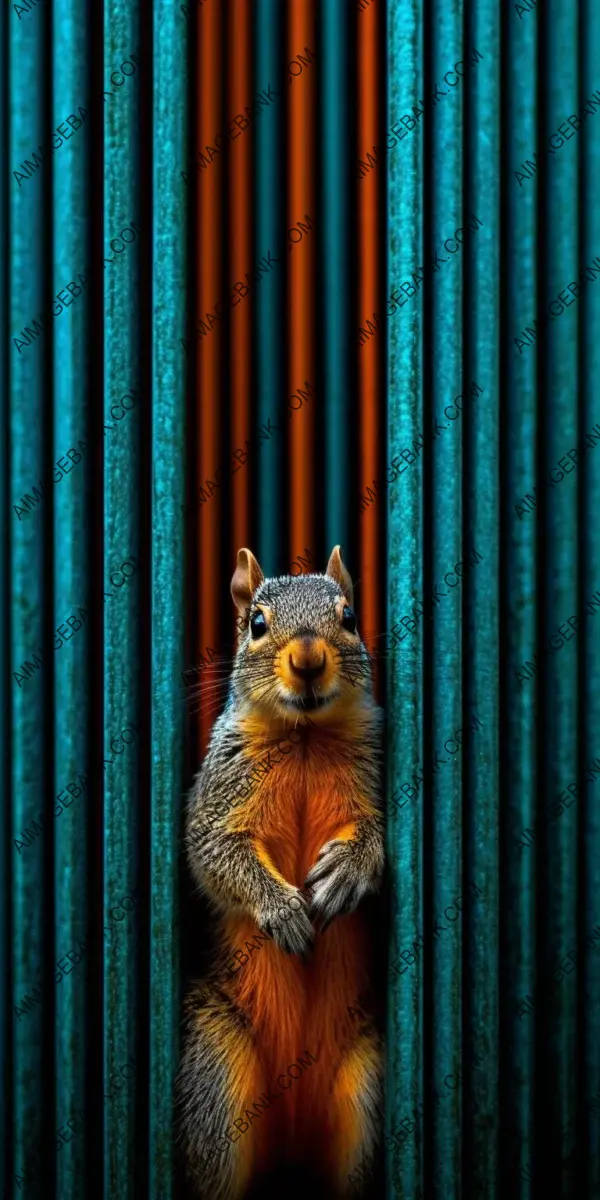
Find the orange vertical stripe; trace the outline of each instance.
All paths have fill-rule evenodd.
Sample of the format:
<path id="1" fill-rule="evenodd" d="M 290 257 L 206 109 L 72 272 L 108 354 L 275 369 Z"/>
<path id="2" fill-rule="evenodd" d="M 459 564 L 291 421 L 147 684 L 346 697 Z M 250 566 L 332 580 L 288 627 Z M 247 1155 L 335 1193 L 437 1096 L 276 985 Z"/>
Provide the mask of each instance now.
<path id="1" fill-rule="evenodd" d="M 382 303 L 378 251 L 378 207 L 385 166 L 381 162 L 358 181 L 359 323 L 361 327 L 378 312 L 381 324 L 385 318 Z M 376 334 L 358 348 L 360 446 L 359 465 L 359 495 L 378 477 L 380 440 L 385 436 L 381 415 L 383 397 L 380 393 L 380 363 L 383 350 L 383 336 Z M 358 137 L 359 157 L 364 158 L 380 141 L 380 118 L 378 94 L 378 47 L 380 43 L 380 5 L 373 4 L 360 12 L 358 46 Z M 360 604 L 362 628 L 370 643 L 378 631 L 379 573 L 378 531 L 384 501 L 382 493 L 375 504 L 369 506 L 360 517 Z"/>
<path id="2" fill-rule="evenodd" d="M 241 280 L 252 270 L 252 193 L 251 179 L 253 146 L 252 127 L 242 131 L 230 144 L 230 213 L 231 283 Z M 253 297 L 250 293 L 232 309 L 230 360 L 231 398 L 231 454 L 250 437 L 251 338 Z M 251 52 L 251 25 L 252 7 L 247 0 L 231 0 L 229 14 L 229 78 L 231 82 L 228 101 L 229 118 L 242 113 L 252 102 Z M 232 525 L 232 572 L 235 565 L 237 550 L 249 542 L 248 518 L 250 498 L 249 492 L 250 470 L 242 464 L 234 472 L 231 483 L 233 512 Z"/>
<path id="3" fill-rule="evenodd" d="M 221 298 L 222 255 L 220 221 L 223 200 L 222 153 L 218 153 L 210 165 L 198 173 L 198 279 L 197 318 L 205 320 L 205 313 L 214 313 L 214 306 Z M 214 471 L 219 462 L 221 397 L 222 322 L 217 319 L 208 335 L 199 338 L 196 403 L 199 411 L 199 444 L 197 452 L 198 484 L 203 487 L 207 479 L 214 479 Z M 197 77 L 198 81 L 198 151 L 214 145 L 215 136 L 221 131 L 220 83 L 223 57 L 222 5 L 217 2 L 200 7 L 198 15 Z M 216 648 L 219 644 L 219 609 L 221 604 L 215 567 L 218 560 L 218 545 L 222 532 L 222 506 L 220 492 L 217 488 L 209 501 L 199 505 L 199 568 L 198 591 L 200 608 L 198 655 L 202 655 L 208 647 Z M 204 752 L 213 719 L 212 692 L 204 689 L 200 713 L 200 750 Z M 208 689 L 213 673 L 207 671 L 202 674 L 203 685 Z"/>
<path id="4" fill-rule="evenodd" d="M 316 191 L 314 171 L 318 149 L 314 140 L 317 63 L 286 85 L 288 100 L 288 231 L 297 228 L 300 220 L 307 226 L 306 216 L 316 224 Z M 315 281 L 316 238 L 314 229 L 296 242 L 290 241 L 284 252 L 288 268 L 288 287 L 289 395 L 306 381 L 315 382 L 315 345 L 314 322 L 316 304 Z M 315 468 L 314 441 L 314 410 L 312 403 L 303 408 L 302 420 L 290 422 L 290 476 L 291 498 L 290 531 L 290 563 L 307 548 L 312 551 L 314 536 L 313 472 Z M 315 0 L 290 3 L 288 10 L 288 59 L 291 63 L 306 47 L 316 51 Z"/>

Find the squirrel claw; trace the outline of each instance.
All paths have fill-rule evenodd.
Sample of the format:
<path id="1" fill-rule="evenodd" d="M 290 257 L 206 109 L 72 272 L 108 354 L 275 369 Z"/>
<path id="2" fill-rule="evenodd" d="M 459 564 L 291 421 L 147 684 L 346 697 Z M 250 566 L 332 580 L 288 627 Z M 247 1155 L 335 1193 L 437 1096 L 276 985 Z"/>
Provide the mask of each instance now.
<path id="1" fill-rule="evenodd" d="M 314 937 L 314 930 L 308 915 L 306 899 L 296 890 L 295 895 L 301 902 L 301 907 L 297 909 L 279 903 L 278 899 L 274 901 L 272 905 L 265 907 L 259 917 L 258 923 L 260 928 L 271 937 L 278 947 L 289 954 L 307 954 L 311 948 Z"/>
<path id="2" fill-rule="evenodd" d="M 334 838 L 323 846 L 315 863 L 306 876 L 304 887 L 309 896 L 309 916 L 321 934 L 334 917 L 353 912 L 368 889 L 368 881 L 363 878 L 349 843 Z"/>

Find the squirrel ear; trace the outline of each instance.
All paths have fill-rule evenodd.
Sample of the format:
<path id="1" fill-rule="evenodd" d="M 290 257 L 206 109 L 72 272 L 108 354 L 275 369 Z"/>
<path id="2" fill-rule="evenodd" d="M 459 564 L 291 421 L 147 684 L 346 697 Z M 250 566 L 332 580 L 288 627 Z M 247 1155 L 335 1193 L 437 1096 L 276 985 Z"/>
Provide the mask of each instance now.
<path id="1" fill-rule="evenodd" d="M 350 605 L 353 603 L 353 584 L 349 573 L 342 560 L 340 551 L 341 549 L 340 545 L 336 545 L 332 551 L 327 565 L 326 574 L 334 579 L 340 586 Z"/>
<path id="2" fill-rule="evenodd" d="M 235 605 L 241 612 L 246 613 L 253 594 L 263 581 L 264 576 L 258 562 L 250 550 L 243 548 L 238 551 L 236 568 L 231 583 L 231 592 Z"/>

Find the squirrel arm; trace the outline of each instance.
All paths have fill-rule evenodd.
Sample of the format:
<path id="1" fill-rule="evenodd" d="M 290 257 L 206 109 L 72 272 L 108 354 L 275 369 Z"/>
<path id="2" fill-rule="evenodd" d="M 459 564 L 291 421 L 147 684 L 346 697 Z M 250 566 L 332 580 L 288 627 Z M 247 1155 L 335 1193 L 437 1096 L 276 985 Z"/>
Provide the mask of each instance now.
<path id="1" fill-rule="evenodd" d="M 187 843 L 189 862 L 194 877 L 204 892 L 212 899 L 225 908 L 242 907 L 257 919 L 264 904 L 283 903 L 296 891 L 276 870 L 264 852 L 249 834 L 224 831 L 220 828 L 214 828 L 208 833 L 192 818 L 188 824 Z"/>
<path id="2" fill-rule="evenodd" d="M 336 832 L 331 840 L 346 845 L 349 853 L 353 856 L 358 870 L 368 877 L 379 876 L 383 870 L 385 854 L 384 841 L 384 821 L 381 813 L 376 812 L 371 815 L 359 817 L 358 819 L 349 821 Z"/>
<path id="3" fill-rule="evenodd" d="M 281 948 L 290 953 L 305 953 L 315 935 L 308 914 L 306 897 L 277 871 L 263 844 L 253 836 L 252 829 L 233 830 L 228 827 L 230 814 L 238 807 L 244 812 L 247 770 L 247 761 L 241 754 L 240 739 L 228 720 L 226 711 L 214 726 L 217 732 L 190 796 L 186 834 L 188 858 L 193 876 L 204 893 L 224 911 L 239 910 L 251 916 L 262 930 L 272 937 Z"/>
<path id="4" fill-rule="evenodd" d="M 240 908 L 259 920 L 275 903 L 280 906 L 298 891 L 281 876 L 259 842 L 253 838 L 251 829 L 236 830 L 229 828 L 229 818 L 236 812 L 243 814 L 251 790 L 248 785 L 248 759 L 244 753 L 244 742 L 232 718 L 235 707 L 231 702 L 215 723 L 211 740 L 201 771 L 195 780 L 189 797 L 186 830 L 186 839 L 188 859 L 192 873 L 201 890 L 224 909 Z"/>
<path id="5" fill-rule="evenodd" d="M 237 908 L 251 915 L 260 929 L 272 937 L 281 948 L 289 953 L 305 953 L 313 940 L 314 932 L 307 910 L 307 902 L 300 890 L 287 882 L 274 867 L 264 847 L 247 832 L 229 832 L 222 829 L 215 829 L 207 835 L 196 827 L 193 817 L 189 822 L 187 838 L 189 859 L 193 874 L 204 892 L 226 911 Z"/>
<path id="6" fill-rule="evenodd" d="M 328 922 L 337 914 L 353 911 L 365 894 L 377 890 L 383 872 L 385 855 L 383 818 L 381 813 L 375 812 L 346 823 L 320 850 L 316 860 L 306 876 L 304 890 L 310 898 L 310 914 L 318 914 Z"/>
<path id="7" fill-rule="evenodd" d="M 379 811 L 347 821 L 333 836 L 335 840 L 351 843 L 357 852 L 364 852 L 370 848 L 374 851 L 378 844 L 383 842 L 384 830 L 383 816 Z"/>

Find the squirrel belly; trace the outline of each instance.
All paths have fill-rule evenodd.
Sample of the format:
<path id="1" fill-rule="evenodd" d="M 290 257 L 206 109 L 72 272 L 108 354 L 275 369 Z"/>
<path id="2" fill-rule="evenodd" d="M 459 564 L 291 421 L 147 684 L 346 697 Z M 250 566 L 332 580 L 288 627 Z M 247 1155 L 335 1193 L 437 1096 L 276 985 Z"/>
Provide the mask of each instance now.
<path id="1" fill-rule="evenodd" d="M 265 936 L 250 918 L 226 917 L 223 928 L 222 951 L 231 975 L 219 985 L 237 1009 L 244 1013 L 255 1033 L 268 1076 L 273 1079 L 285 1064 L 294 1061 L 299 1051 L 307 1049 L 316 1056 L 325 1073 L 332 1074 L 344 1045 L 356 1034 L 356 1019 L 351 1015 L 359 997 L 368 990 L 370 975 L 369 937 L 362 911 L 339 918 L 317 937 L 309 957 L 288 954 Z"/>
<path id="2" fill-rule="evenodd" d="M 313 946 L 307 956 L 285 953 L 249 916 L 230 913 L 220 923 L 218 962 L 227 962 L 232 976 L 220 985 L 233 1004 L 247 1017 L 261 1051 L 266 1077 L 275 1080 L 283 1065 L 294 1062 L 299 1052 L 308 1051 L 318 1059 L 318 1066 L 286 1102 L 286 1125 L 301 1126 L 304 1106 L 311 1107 L 310 1092 L 319 1092 L 320 1106 L 332 1086 L 341 1055 L 357 1033 L 353 1007 L 368 989 L 371 970 L 370 933 L 361 909 L 336 918 L 323 932 L 316 932 Z M 300 888 L 321 848 L 332 839 L 347 840 L 355 834 L 357 814 L 368 815 L 370 806 L 353 785 L 353 763 L 356 759 L 351 729 L 345 728 L 341 742 L 333 731 L 319 731 L 318 743 L 296 746 L 283 761 L 274 766 L 252 795 L 252 805 L 245 801 L 243 814 L 231 812 L 229 829 L 249 833 L 258 859 L 276 876 Z M 248 760 L 264 758 L 267 739 L 259 735 Z M 279 917 L 284 921 L 288 915 L 284 905 Z"/>
<path id="3" fill-rule="evenodd" d="M 254 788 L 242 807 L 232 809 L 227 824 L 231 832 L 246 832 L 252 836 L 255 852 L 265 867 L 296 887 L 301 887 L 321 848 L 332 838 L 348 841 L 355 835 L 359 818 L 376 816 L 376 809 L 365 796 L 357 770 L 356 743 L 364 740 L 363 730 L 355 722 L 345 727 L 321 728 L 312 737 L 290 747 L 287 753 Z M 253 720 L 253 736 L 248 737 L 247 721 L 241 720 L 240 730 L 248 739 L 245 752 L 249 769 L 271 750 L 275 757 L 277 744 L 286 733 L 276 734 L 264 724 Z"/>
<path id="4" fill-rule="evenodd" d="M 231 978 L 220 985 L 236 1010 L 244 1014 L 260 1052 L 264 1076 L 274 1088 L 280 1074 L 301 1055 L 310 1054 L 316 1061 L 310 1072 L 301 1078 L 301 1086 L 291 1089 L 285 1099 L 285 1107 L 275 1106 L 263 1131 L 267 1138 L 293 1150 L 298 1145 L 310 1145 L 315 1112 L 319 1111 L 321 1133 L 326 1144 L 333 1130 L 329 1100 L 344 1053 L 356 1038 L 358 998 L 368 990 L 370 973 L 368 930 L 362 912 L 357 912 L 339 918 L 317 937 L 310 956 L 289 955 L 271 940 L 263 940 L 255 923 L 246 919 L 226 918 L 222 944 L 247 956 Z"/>

